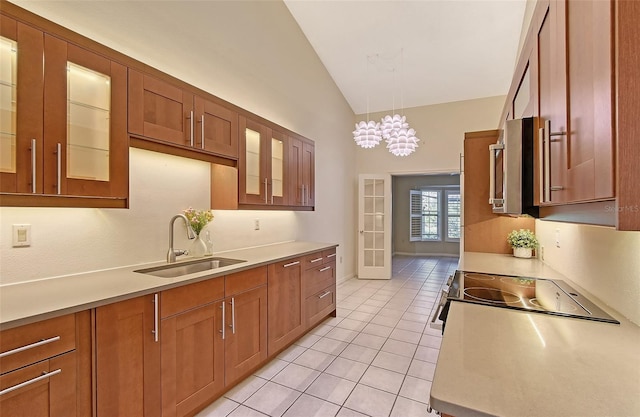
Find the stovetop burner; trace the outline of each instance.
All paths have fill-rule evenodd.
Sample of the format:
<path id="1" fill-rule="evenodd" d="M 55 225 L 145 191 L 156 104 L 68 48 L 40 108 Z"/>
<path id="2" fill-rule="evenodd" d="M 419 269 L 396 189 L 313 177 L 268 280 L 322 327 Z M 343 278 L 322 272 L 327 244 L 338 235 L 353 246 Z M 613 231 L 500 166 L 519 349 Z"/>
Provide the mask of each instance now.
<path id="1" fill-rule="evenodd" d="M 447 296 L 448 300 L 465 302 L 512 309 L 613 323 L 620 323 L 582 296 L 564 281 L 516 276 L 511 276 L 464 271 L 456 271 Z"/>

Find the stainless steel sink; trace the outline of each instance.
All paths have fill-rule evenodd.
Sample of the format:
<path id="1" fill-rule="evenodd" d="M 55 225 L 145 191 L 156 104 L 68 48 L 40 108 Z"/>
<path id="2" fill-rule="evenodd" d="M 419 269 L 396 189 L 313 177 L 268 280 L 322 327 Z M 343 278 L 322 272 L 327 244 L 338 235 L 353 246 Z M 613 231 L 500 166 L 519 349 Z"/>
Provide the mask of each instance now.
<path id="1" fill-rule="evenodd" d="M 157 276 L 157 277 L 172 278 L 194 273 L 207 271 L 240 263 L 247 261 L 243 260 L 215 257 L 209 257 L 209 258 L 192 261 L 176 264 L 165 265 L 151 268 L 136 270 L 134 272 Z"/>

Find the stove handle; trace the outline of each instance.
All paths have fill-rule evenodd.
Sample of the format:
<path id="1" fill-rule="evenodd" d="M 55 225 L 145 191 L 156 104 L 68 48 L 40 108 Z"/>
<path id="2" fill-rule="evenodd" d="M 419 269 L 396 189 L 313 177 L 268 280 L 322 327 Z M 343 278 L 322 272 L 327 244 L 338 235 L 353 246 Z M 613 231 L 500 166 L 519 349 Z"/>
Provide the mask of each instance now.
<path id="1" fill-rule="evenodd" d="M 435 323 L 438 317 L 441 310 L 444 306 L 445 305 L 447 300 L 448 294 L 447 290 L 443 289 L 441 295 L 440 300 L 438 304 L 438 306 L 431 320 L 431 323 Z"/>

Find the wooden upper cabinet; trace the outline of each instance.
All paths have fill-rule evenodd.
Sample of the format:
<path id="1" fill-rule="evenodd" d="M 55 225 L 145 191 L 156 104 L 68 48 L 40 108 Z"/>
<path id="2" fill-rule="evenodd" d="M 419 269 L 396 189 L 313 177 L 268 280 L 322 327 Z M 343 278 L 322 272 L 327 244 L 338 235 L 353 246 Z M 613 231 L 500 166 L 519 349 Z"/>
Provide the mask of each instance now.
<path id="1" fill-rule="evenodd" d="M 315 205 L 315 147 L 313 143 L 299 138 L 291 138 L 289 149 L 289 158 L 288 165 L 289 177 L 289 204 L 293 206 L 312 207 Z"/>
<path id="2" fill-rule="evenodd" d="M 83 196 L 126 197 L 128 193 L 128 144 L 126 130 L 126 96 L 127 74 L 125 67 L 99 55 L 49 35 L 45 35 L 44 144 L 44 193 Z"/>
<path id="3" fill-rule="evenodd" d="M 8 65 L 2 76 L 1 131 L 0 188 L 3 193 L 1 205 L 125 207 L 128 194 L 128 144 L 126 128 L 126 96 L 127 74 L 125 67 L 102 56 L 1 15 L 2 59 Z M 109 197 L 103 200 L 55 199 L 56 196 Z"/>
<path id="4" fill-rule="evenodd" d="M 240 115 L 239 121 L 240 137 L 240 156 L 238 165 L 239 169 L 239 203 L 244 204 L 268 204 L 268 180 L 267 176 L 268 152 L 268 139 L 271 134 L 271 129 L 257 122 Z"/>
<path id="5" fill-rule="evenodd" d="M 206 151 L 234 159 L 238 158 L 238 116 L 236 112 L 170 83 L 129 68 L 129 96 L 128 123 L 129 133 L 147 138 L 170 143 L 201 151 Z"/>
<path id="6" fill-rule="evenodd" d="M 566 5 L 567 29 L 569 113 L 569 134 L 567 142 L 567 157 L 566 200 L 572 202 L 610 198 L 614 197 L 614 177 L 613 88 L 614 84 L 613 61 L 613 2 L 601 0 L 569 0 Z"/>
<path id="7" fill-rule="evenodd" d="M 193 95 L 173 85 L 129 68 L 128 109 L 128 128 L 130 133 L 185 146 L 195 146 L 195 134 L 193 100 Z"/>
<path id="8" fill-rule="evenodd" d="M 543 21 L 537 35 L 538 59 L 538 113 L 543 152 L 539 155 L 544 160 L 543 173 L 543 182 L 544 188 L 540 197 L 540 204 L 566 202 L 565 190 L 566 182 L 567 98 L 566 67 L 565 10 L 564 1 L 550 1 Z"/>
<path id="9" fill-rule="evenodd" d="M 238 113 L 196 95 L 195 100 L 195 115 L 196 121 L 195 146 L 208 151 L 234 158 L 238 158 Z"/>
<path id="10" fill-rule="evenodd" d="M 43 187 L 42 172 L 43 146 L 43 121 L 44 113 L 42 95 L 44 86 L 43 65 L 44 38 L 42 32 L 5 16 L 0 14 L 0 59 L 7 70 L 1 73 L 0 87 L 2 90 L 0 106 L 0 192 L 15 193 L 42 193 Z"/>

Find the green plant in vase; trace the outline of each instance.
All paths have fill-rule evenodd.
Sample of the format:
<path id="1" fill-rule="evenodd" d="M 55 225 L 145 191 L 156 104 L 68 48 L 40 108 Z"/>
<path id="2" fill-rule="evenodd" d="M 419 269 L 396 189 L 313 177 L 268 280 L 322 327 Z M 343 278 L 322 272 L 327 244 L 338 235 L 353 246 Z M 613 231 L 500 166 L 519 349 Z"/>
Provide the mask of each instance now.
<path id="1" fill-rule="evenodd" d="M 531 258 L 532 254 L 532 251 L 538 247 L 539 243 L 534 233 L 528 229 L 512 230 L 507 237 L 507 241 L 514 251 L 514 257 Z"/>

